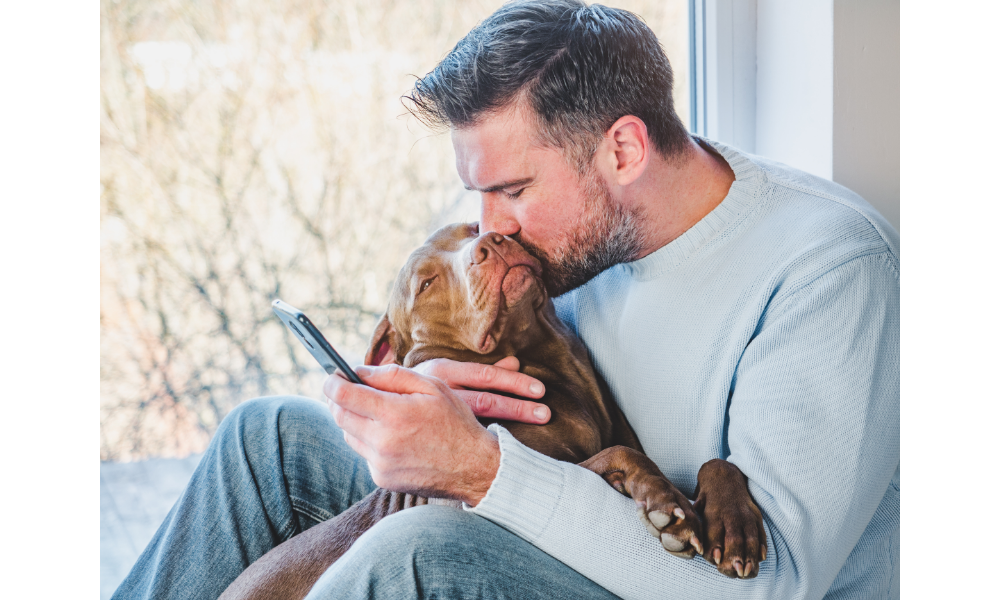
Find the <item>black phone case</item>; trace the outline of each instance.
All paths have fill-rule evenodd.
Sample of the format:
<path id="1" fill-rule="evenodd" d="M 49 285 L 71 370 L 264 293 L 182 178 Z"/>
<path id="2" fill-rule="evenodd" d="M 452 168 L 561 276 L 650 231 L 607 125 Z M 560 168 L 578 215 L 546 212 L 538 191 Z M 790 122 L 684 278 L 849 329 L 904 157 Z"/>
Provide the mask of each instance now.
<path id="1" fill-rule="evenodd" d="M 272 308 L 281 321 L 292 331 L 325 370 L 328 374 L 332 374 L 339 368 L 352 383 L 363 384 L 359 377 L 336 351 L 302 311 L 276 298 L 272 303 Z"/>

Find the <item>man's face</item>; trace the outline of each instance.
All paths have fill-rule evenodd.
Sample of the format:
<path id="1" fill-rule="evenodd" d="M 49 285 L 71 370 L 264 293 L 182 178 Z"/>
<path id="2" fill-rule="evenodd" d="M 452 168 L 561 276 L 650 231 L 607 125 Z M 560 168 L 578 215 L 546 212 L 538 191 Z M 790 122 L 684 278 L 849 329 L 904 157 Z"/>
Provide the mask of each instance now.
<path id="1" fill-rule="evenodd" d="M 475 126 L 452 130 L 458 173 L 467 188 L 481 193 L 480 232 L 493 231 L 514 238 L 542 263 L 546 288 L 551 296 L 558 296 L 583 284 L 610 266 L 636 259 L 641 248 L 640 213 L 626 210 L 612 197 L 607 184 L 595 168 L 590 167 L 582 176 L 560 149 L 543 144 L 535 132 L 534 120 L 515 109 L 485 119 Z"/>

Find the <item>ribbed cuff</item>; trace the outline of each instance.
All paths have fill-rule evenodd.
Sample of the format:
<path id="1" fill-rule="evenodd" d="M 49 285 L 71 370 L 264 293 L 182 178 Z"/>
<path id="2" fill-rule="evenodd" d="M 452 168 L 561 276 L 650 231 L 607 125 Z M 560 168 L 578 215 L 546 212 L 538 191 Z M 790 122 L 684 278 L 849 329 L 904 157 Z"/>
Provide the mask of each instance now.
<path id="1" fill-rule="evenodd" d="M 482 500 L 474 508 L 463 504 L 464 509 L 484 517 L 504 527 L 530 542 L 535 541 L 544 531 L 550 521 L 561 496 L 565 481 L 564 465 L 523 445 L 499 424 L 491 424 L 488 429 L 498 436 L 501 453 L 500 465 L 496 477 Z"/>

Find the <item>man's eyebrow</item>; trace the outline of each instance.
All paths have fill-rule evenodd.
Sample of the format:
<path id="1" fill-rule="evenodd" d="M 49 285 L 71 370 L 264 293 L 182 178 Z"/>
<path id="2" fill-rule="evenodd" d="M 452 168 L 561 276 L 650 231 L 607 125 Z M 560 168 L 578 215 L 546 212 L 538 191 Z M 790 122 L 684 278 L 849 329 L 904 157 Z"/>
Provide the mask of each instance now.
<path id="1" fill-rule="evenodd" d="M 477 189 L 468 185 L 464 186 L 466 190 L 474 191 L 478 191 L 482 193 L 489 193 L 499 191 L 507 188 L 514 187 L 526 184 L 530 182 L 532 178 L 524 178 L 522 179 L 505 182 L 481 189 Z"/>

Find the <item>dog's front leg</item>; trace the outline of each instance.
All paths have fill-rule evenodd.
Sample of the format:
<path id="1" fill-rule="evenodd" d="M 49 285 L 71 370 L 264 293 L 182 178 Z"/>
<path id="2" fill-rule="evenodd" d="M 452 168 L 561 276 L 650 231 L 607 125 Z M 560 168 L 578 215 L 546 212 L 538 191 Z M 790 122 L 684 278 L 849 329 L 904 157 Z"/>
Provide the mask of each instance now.
<path id="1" fill-rule="evenodd" d="M 640 452 L 623 446 L 613 446 L 579 464 L 600 475 L 618 491 L 635 499 L 640 519 L 652 535 L 658 539 L 666 550 L 673 555 L 688 559 L 703 551 L 700 539 L 702 532 L 700 519 L 689 501 L 662 473 L 652 460 Z"/>
<path id="2" fill-rule="evenodd" d="M 705 559 L 716 565 L 720 573 L 732 578 L 754 578 L 758 573 L 759 565 L 767 556 L 767 540 L 762 514 L 753 499 L 749 491 L 747 478 L 737 466 L 722 459 L 713 459 L 704 464 L 699 471 L 695 507 L 703 519 L 705 530 Z"/>

